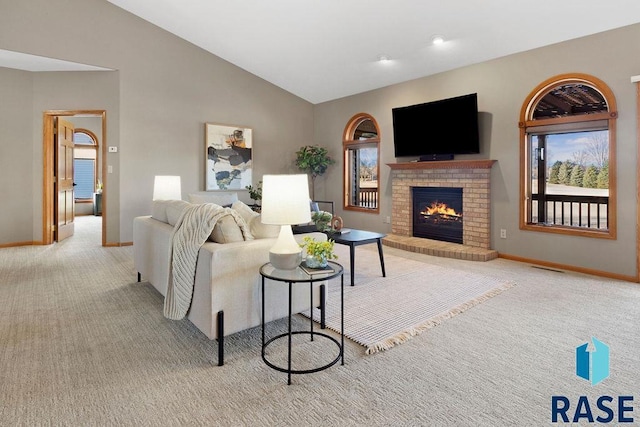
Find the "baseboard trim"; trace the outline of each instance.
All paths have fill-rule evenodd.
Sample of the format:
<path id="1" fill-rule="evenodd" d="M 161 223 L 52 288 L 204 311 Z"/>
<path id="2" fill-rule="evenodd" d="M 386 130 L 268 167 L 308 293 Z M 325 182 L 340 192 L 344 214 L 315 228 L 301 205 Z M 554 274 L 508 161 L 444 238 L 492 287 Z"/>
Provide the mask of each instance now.
<path id="1" fill-rule="evenodd" d="M 0 248 L 18 247 L 23 246 L 30 246 L 43 245 L 43 241 L 26 241 L 22 242 L 0 243 Z M 134 242 L 117 242 L 115 243 L 106 243 L 102 246 L 107 247 L 117 247 L 132 246 Z"/>
<path id="2" fill-rule="evenodd" d="M 640 278 L 638 277 L 619 274 L 615 273 L 592 269 L 545 261 L 501 253 L 499 253 L 497 257 L 509 260 L 559 269 L 608 278 L 620 280 L 637 283 L 640 283 Z"/>
<path id="3" fill-rule="evenodd" d="M 132 246 L 133 244 L 133 242 L 117 242 L 113 243 L 106 243 L 102 246 L 107 247 L 117 247 Z"/>
<path id="4" fill-rule="evenodd" d="M 18 247 L 23 246 L 33 246 L 40 245 L 44 244 L 40 241 L 25 241 L 23 242 L 14 242 L 10 243 L 0 244 L 0 248 Z"/>

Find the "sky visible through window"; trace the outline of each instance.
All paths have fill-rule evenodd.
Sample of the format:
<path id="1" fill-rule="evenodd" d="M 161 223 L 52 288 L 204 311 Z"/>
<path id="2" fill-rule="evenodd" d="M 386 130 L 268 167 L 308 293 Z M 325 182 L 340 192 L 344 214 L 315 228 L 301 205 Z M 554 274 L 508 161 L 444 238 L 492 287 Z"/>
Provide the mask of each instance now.
<path id="1" fill-rule="evenodd" d="M 608 153 L 608 131 L 597 131 L 557 134 L 553 134 L 547 135 L 547 164 L 550 166 L 557 161 L 574 161 L 579 160 L 586 162 L 582 165 L 587 166 L 591 165 L 600 166 L 599 159 L 594 157 L 600 149 L 605 148 Z M 607 145 L 605 147 L 599 146 L 603 144 Z"/>
<path id="2" fill-rule="evenodd" d="M 364 182 L 368 182 L 375 184 L 373 186 L 377 186 L 377 175 L 376 177 L 378 159 L 377 158 L 377 148 L 360 148 L 359 150 L 360 174 L 361 186 L 372 186 L 368 185 L 362 183 Z"/>

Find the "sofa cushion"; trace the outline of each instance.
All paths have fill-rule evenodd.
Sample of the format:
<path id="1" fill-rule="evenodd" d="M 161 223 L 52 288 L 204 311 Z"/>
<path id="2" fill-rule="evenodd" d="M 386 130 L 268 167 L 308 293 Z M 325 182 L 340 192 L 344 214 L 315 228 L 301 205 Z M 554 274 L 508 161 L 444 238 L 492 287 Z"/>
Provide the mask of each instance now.
<path id="1" fill-rule="evenodd" d="M 168 220 L 166 211 L 167 205 L 169 201 L 167 200 L 154 200 L 152 203 L 152 212 L 151 217 L 161 222 L 168 223 Z"/>
<path id="2" fill-rule="evenodd" d="M 181 200 L 170 200 L 172 201 L 167 201 L 166 208 L 167 222 L 174 227 L 183 211 L 186 207 L 190 205 L 188 202 Z"/>
<path id="3" fill-rule="evenodd" d="M 280 230 L 280 226 L 264 224 L 261 221 L 261 215 L 253 210 L 247 205 L 241 201 L 236 201 L 231 208 L 238 212 L 248 225 L 253 238 L 257 239 L 278 237 Z"/>
<path id="4" fill-rule="evenodd" d="M 249 226 L 251 223 L 251 221 L 260 214 L 254 211 L 247 205 L 241 201 L 237 201 L 230 207 L 235 211 L 241 216 L 245 223 Z M 254 238 L 253 233 L 251 233 L 251 238 Z"/>
<path id="5" fill-rule="evenodd" d="M 214 242 L 223 244 L 226 243 L 238 242 L 246 240 L 253 240 L 252 236 L 244 236 L 240 227 L 237 221 L 243 221 L 242 217 L 235 218 L 231 215 L 225 215 L 217 221 L 211 234 L 209 239 Z"/>
<path id="6" fill-rule="evenodd" d="M 255 239 L 271 238 L 278 237 L 281 227 L 278 225 L 263 224 L 261 220 L 261 214 L 253 218 L 249 224 L 249 228 L 251 233 Z"/>
<path id="7" fill-rule="evenodd" d="M 243 202 L 238 200 L 232 204 L 231 208 L 240 214 L 247 224 L 249 224 L 251 220 L 260 214 L 256 212 Z"/>
<path id="8" fill-rule="evenodd" d="M 151 217 L 159 221 L 173 225 L 174 225 L 185 207 L 189 205 L 188 202 L 180 200 L 154 200 L 152 203 L 152 213 Z"/>
<path id="9" fill-rule="evenodd" d="M 225 207 L 230 207 L 234 202 L 238 201 L 238 197 L 237 193 L 233 192 L 226 192 L 228 193 L 220 192 L 222 193 L 202 194 L 189 194 L 189 201 L 194 204 L 213 203 Z"/>

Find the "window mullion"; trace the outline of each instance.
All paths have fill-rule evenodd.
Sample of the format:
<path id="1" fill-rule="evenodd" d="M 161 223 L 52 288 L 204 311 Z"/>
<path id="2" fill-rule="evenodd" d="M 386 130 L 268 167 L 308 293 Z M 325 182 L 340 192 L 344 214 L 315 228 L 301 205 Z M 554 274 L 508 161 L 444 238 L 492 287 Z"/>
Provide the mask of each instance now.
<path id="1" fill-rule="evenodd" d="M 546 135 L 538 135 L 537 163 L 538 173 L 538 224 L 546 224 L 546 159 L 545 161 L 546 153 Z"/>

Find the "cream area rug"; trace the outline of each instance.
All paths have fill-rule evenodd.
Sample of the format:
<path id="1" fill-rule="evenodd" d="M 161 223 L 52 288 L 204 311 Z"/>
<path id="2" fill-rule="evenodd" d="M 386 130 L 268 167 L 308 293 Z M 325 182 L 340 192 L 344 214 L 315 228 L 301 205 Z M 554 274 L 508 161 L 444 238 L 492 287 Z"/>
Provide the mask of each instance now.
<path id="1" fill-rule="evenodd" d="M 389 255 L 385 255 L 386 278 L 381 277 L 377 251 L 362 247 L 356 249 L 355 264 L 356 278 L 354 287 L 349 285 L 348 252 L 341 253 L 338 261 L 344 265 L 344 332 L 345 336 L 366 347 L 366 353 L 371 354 L 394 347 L 456 315 L 489 299 L 514 286 L 513 282 Z M 340 332 L 340 279 L 330 280 L 328 292 L 326 320 L 327 328 Z M 320 321 L 319 309 L 313 309 L 313 320 Z"/>

